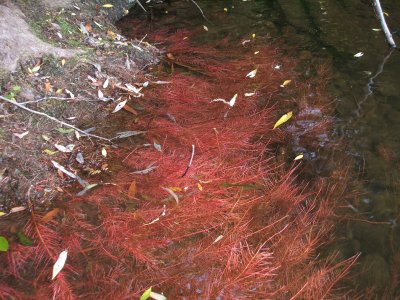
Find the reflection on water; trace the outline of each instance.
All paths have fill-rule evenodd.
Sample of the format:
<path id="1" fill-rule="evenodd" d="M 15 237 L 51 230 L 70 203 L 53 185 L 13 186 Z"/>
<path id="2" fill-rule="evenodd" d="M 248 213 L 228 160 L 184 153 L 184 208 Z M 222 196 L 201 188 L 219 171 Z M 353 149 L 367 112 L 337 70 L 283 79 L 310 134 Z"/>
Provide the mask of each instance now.
<path id="1" fill-rule="evenodd" d="M 206 15 L 213 15 L 213 22 L 218 21 L 218 29 L 209 32 L 208 39 L 218 41 L 226 37 L 240 41 L 251 33 L 255 33 L 259 39 L 268 40 L 283 39 L 288 47 L 283 49 L 288 54 L 299 58 L 302 62 L 300 66 L 305 76 L 312 76 L 309 72 L 309 66 L 328 65 L 331 69 L 332 75 L 328 84 L 328 89 L 335 101 L 337 111 L 334 132 L 335 138 L 344 140 L 347 145 L 345 149 L 336 149 L 344 156 L 351 156 L 354 162 L 354 174 L 359 174 L 361 195 L 348 205 L 348 210 L 353 212 L 357 220 L 349 221 L 343 233 L 343 237 L 337 245 L 345 256 L 349 257 L 359 251 L 363 253 L 359 267 L 363 274 L 358 281 L 365 297 L 369 287 L 374 286 L 381 292 L 381 297 L 390 299 L 400 296 L 400 292 L 383 294 L 387 288 L 395 288 L 397 283 L 389 281 L 400 268 L 400 230 L 398 225 L 400 202 L 400 86 L 398 82 L 400 78 L 400 52 L 389 50 L 369 0 L 251 0 L 245 1 L 223 0 L 217 1 L 197 0 Z M 191 15 L 177 25 L 177 12 L 168 12 L 167 21 L 176 26 L 186 27 L 203 24 L 211 25 L 200 17 L 198 9 L 194 6 L 188 11 L 186 6 L 180 13 Z M 394 31 L 400 23 L 400 0 L 386 0 L 382 2 L 384 10 L 388 13 L 387 21 Z M 303 130 L 308 124 L 298 124 L 297 130 Z M 322 145 L 329 138 L 325 135 L 320 137 Z M 360 52 L 365 53 L 360 58 L 353 55 Z M 371 298 L 379 292 L 371 291 Z M 315 115 L 320 112 L 308 112 Z"/>

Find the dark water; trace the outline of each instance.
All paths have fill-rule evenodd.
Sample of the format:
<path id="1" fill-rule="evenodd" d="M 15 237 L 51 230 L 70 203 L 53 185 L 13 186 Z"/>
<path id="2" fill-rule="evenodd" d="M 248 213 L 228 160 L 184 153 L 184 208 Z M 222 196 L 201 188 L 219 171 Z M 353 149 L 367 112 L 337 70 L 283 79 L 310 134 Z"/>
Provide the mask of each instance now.
<path id="1" fill-rule="evenodd" d="M 268 41 L 283 40 L 282 51 L 300 60 L 304 73 L 310 65 L 325 65 L 330 69 L 331 75 L 327 84 L 327 89 L 336 107 L 335 119 L 330 137 L 342 142 L 337 150 L 343 158 L 350 158 L 352 175 L 357 183 L 359 194 L 347 202 L 346 210 L 359 220 L 348 221 L 340 231 L 341 237 L 336 246 L 346 258 L 358 252 L 363 253 L 354 272 L 353 288 L 371 299 L 393 299 L 400 296 L 396 282 L 400 267 L 400 230 L 399 223 L 400 193 L 400 52 L 389 50 L 369 0 L 273 0 L 223 1 L 197 0 L 210 22 L 204 20 L 196 6 L 188 0 L 183 6 L 161 7 L 153 11 L 153 21 L 162 20 L 164 25 L 185 28 L 205 25 L 210 28 L 208 39 L 219 40 L 226 37 L 240 41 L 254 33 L 257 39 Z M 383 0 L 383 4 L 389 26 L 395 31 L 400 30 L 400 0 Z M 361 58 L 353 56 L 363 51 Z M 395 34 L 395 38 L 400 41 L 400 37 Z"/>

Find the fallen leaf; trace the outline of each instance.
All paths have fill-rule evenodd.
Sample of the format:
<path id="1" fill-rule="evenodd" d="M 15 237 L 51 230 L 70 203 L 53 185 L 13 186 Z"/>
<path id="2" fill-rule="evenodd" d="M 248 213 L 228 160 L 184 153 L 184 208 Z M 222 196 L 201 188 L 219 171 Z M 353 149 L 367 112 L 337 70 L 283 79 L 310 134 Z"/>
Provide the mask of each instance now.
<path id="1" fill-rule="evenodd" d="M 214 244 L 221 240 L 224 236 L 223 235 L 219 235 L 213 242 L 212 244 Z"/>
<path id="2" fill-rule="evenodd" d="M 290 84 L 291 82 L 291 80 L 286 80 L 279 86 L 284 87 Z"/>
<path id="3" fill-rule="evenodd" d="M 205 31 L 209 31 L 208 27 L 204 25 L 203 24 L 203 28 Z"/>
<path id="4" fill-rule="evenodd" d="M 61 133 L 64 134 L 68 134 L 73 132 L 75 130 L 71 128 L 57 128 L 56 130 Z"/>
<path id="5" fill-rule="evenodd" d="M 151 293 L 152 287 L 151 287 L 148 289 L 141 295 L 140 300 L 145 300 L 149 299 Z"/>
<path id="6" fill-rule="evenodd" d="M 32 246 L 34 243 L 34 241 L 23 233 L 23 232 L 18 231 L 16 234 L 19 243 L 25 246 Z"/>
<path id="7" fill-rule="evenodd" d="M 81 164 L 85 163 L 84 162 L 84 158 L 82 153 L 80 152 L 78 152 L 76 158 L 77 162 Z"/>
<path id="8" fill-rule="evenodd" d="M 106 8 L 112 8 L 113 6 L 113 4 L 104 4 L 103 7 Z"/>
<path id="9" fill-rule="evenodd" d="M 75 131 L 75 136 L 77 140 L 79 140 L 81 136 L 79 132 L 76 130 Z"/>
<path id="10" fill-rule="evenodd" d="M 39 71 L 41 66 L 39 65 L 37 65 L 31 69 L 29 69 L 27 70 L 31 73 L 35 73 Z"/>
<path id="11" fill-rule="evenodd" d="M 109 83 L 109 78 L 107 77 L 108 78 L 104 81 L 103 86 L 103 88 L 106 89 L 108 87 Z"/>
<path id="12" fill-rule="evenodd" d="M 21 139 L 26 136 L 29 132 L 30 131 L 27 131 L 19 134 L 17 133 L 12 133 L 19 138 L 20 139 Z"/>
<path id="13" fill-rule="evenodd" d="M 64 153 L 69 153 L 73 151 L 74 147 L 73 143 L 66 146 L 61 145 L 57 144 L 54 144 L 55 148 L 60 151 Z"/>
<path id="14" fill-rule="evenodd" d="M 107 33 L 107 37 L 109 37 L 109 38 L 114 40 L 117 36 L 116 33 L 112 32 L 114 31 L 108 30 Z"/>
<path id="15" fill-rule="evenodd" d="M 223 11 L 224 10 L 226 12 L 228 12 L 228 8 L 224 7 Z"/>
<path id="16" fill-rule="evenodd" d="M 103 157 L 106 157 L 107 156 L 107 152 L 105 148 L 104 149 L 103 147 L 101 152 Z"/>
<path id="17" fill-rule="evenodd" d="M 42 152 L 49 155 L 53 155 L 57 153 L 59 151 L 53 151 L 49 149 L 44 149 Z"/>
<path id="18" fill-rule="evenodd" d="M 61 65 L 64 66 L 66 62 L 66 60 L 64 59 L 61 60 Z"/>
<path id="19" fill-rule="evenodd" d="M 256 35 L 254 32 L 252 35 L 253 40 L 254 38 L 255 40 Z"/>
<path id="20" fill-rule="evenodd" d="M 246 77 L 250 78 L 254 78 L 256 76 L 257 70 L 258 69 L 256 69 L 252 71 L 247 74 Z"/>
<path id="21" fill-rule="evenodd" d="M 55 278 L 60 272 L 63 268 L 65 264 L 67 258 L 68 252 L 66 249 L 59 254 L 58 258 L 53 267 L 52 278 L 50 279 L 54 280 Z"/>
<path id="22" fill-rule="evenodd" d="M 0 250 L 1 252 L 5 252 L 8 251 L 9 247 L 9 243 L 7 239 L 3 236 L 0 236 Z"/>
<path id="23" fill-rule="evenodd" d="M 135 197 L 137 190 L 136 182 L 134 181 L 132 181 L 128 190 L 128 194 L 127 194 L 130 199 L 133 199 Z"/>
<path id="24" fill-rule="evenodd" d="M 170 187 L 171 190 L 175 192 L 182 192 L 182 189 L 179 187 Z"/>
<path id="25" fill-rule="evenodd" d="M 197 186 L 200 191 L 203 191 L 203 188 L 201 184 L 199 183 L 197 183 Z"/>
<path id="26" fill-rule="evenodd" d="M 6 215 L 6 213 L 1 211 L 0 212 L 0 217 L 4 215 Z"/>
<path id="27" fill-rule="evenodd" d="M 167 298 L 163 295 L 158 293 L 152 292 L 150 292 L 150 297 L 155 300 L 167 300 Z"/>
<path id="28" fill-rule="evenodd" d="M 20 206 L 12 208 L 9 212 L 9 214 L 18 212 L 26 210 L 26 207 L 22 206 Z"/>
<path id="29" fill-rule="evenodd" d="M 292 117 L 292 113 L 291 111 L 287 113 L 280 117 L 280 118 L 275 124 L 273 128 L 274 129 L 286 122 Z"/>
<path id="30" fill-rule="evenodd" d="M 237 99 L 238 94 L 235 94 L 231 99 L 229 102 L 229 106 L 233 107 L 236 101 L 236 97 Z"/>
<path id="31" fill-rule="evenodd" d="M 363 56 L 365 54 L 363 52 L 359 52 L 355 54 L 354 57 L 358 58 Z"/>
<path id="32" fill-rule="evenodd" d="M 82 196 L 84 195 L 90 190 L 99 185 L 96 183 L 92 184 L 87 185 L 83 190 L 82 189 L 79 193 L 75 194 L 78 196 Z"/>
<path id="33" fill-rule="evenodd" d="M 296 162 L 296 160 L 300 160 L 303 159 L 304 155 L 302 154 L 297 155 L 294 159 Z"/>
<path id="34" fill-rule="evenodd" d="M 123 108 L 125 110 L 135 115 L 138 115 L 138 112 L 134 109 L 128 105 L 126 103 Z"/>
<path id="35" fill-rule="evenodd" d="M 46 92 L 50 92 L 52 88 L 52 86 L 49 80 L 46 80 L 45 83 L 45 90 Z"/>
<path id="36" fill-rule="evenodd" d="M 250 93 L 245 93 L 244 96 L 246 97 L 250 97 L 255 95 L 255 92 L 248 92 Z"/>
<path id="37" fill-rule="evenodd" d="M 85 25 L 86 30 L 89 32 L 91 32 L 93 29 L 90 23 L 88 22 L 86 22 Z"/>
<path id="38" fill-rule="evenodd" d="M 127 100 L 125 100 L 117 104 L 112 112 L 112 113 L 116 113 L 117 112 L 123 108 L 127 102 Z"/>
<path id="39" fill-rule="evenodd" d="M 56 217 L 60 211 L 60 209 L 58 208 L 54 208 L 43 216 L 41 221 L 44 223 L 46 223 L 54 219 L 55 215 Z"/>
<path id="40" fill-rule="evenodd" d="M 161 145 L 155 142 L 153 142 L 153 145 L 156 150 L 160 152 L 162 152 L 162 148 Z"/>
<path id="41" fill-rule="evenodd" d="M 179 198 L 177 194 L 169 188 L 165 187 L 161 187 L 161 188 L 169 193 L 175 200 L 178 205 L 179 203 Z"/>
<path id="42" fill-rule="evenodd" d="M 99 99 L 103 99 L 104 97 L 104 95 L 102 91 L 100 90 L 98 90 L 98 97 Z"/>

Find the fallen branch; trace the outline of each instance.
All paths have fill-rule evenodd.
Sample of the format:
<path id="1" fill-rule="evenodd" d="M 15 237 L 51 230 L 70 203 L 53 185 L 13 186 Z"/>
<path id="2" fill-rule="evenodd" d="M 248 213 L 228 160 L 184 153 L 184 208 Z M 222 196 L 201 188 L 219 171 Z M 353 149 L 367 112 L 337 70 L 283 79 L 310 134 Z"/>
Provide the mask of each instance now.
<path id="1" fill-rule="evenodd" d="M 55 122 L 75 130 L 83 135 L 94 138 L 107 141 L 113 143 L 110 139 L 96 135 L 88 133 L 83 130 L 76 127 L 68 123 L 62 121 L 52 116 L 46 114 L 42 112 L 31 109 L 15 101 L 11 100 L 8 99 L 0 95 L 0 99 L 4 101 L 14 105 L 18 107 L 31 113 L 45 117 Z"/>
<path id="2" fill-rule="evenodd" d="M 392 48 L 397 48 L 396 44 L 388 27 L 386 23 L 383 11 L 379 0 L 373 0 L 373 4 L 377 17 L 381 24 L 381 26 L 386 37 L 387 41 Z"/>

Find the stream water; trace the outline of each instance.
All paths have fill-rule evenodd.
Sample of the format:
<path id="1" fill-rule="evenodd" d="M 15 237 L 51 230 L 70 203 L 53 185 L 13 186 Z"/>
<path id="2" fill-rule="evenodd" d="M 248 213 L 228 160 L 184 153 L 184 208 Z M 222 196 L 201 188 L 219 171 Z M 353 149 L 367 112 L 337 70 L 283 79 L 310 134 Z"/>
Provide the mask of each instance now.
<path id="1" fill-rule="evenodd" d="M 237 38 L 238 44 L 246 37 L 251 38 L 253 32 L 260 39 L 283 42 L 282 51 L 300 60 L 300 72 L 306 73 L 310 65 L 324 65 L 328 67 L 331 75 L 326 87 L 336 109 L 335 120 L 331 134 L 332 138 L 343 141 L 341 149 L 336 149 L 343 157 L 350 158 L 353 163 L 353 174 L 357 174 L 359 194 L 346 208 L 359 220 L 348 221 L 346 227 L 339 229 L 341 237 L 337 246 L 346 258 L 358 252 L 363 253 L 354 274 L 361 273 L 354 281 L 354 288 L 365 292 L 372 291 L 369 297 L 378 299 L 382 297 L 390 299 L 400 296 L 399 292 L 387 290 L 396 288 L 396 268 L 400 268 L 400 230 L 398 225 L 400 204 L 400 153 L 400 86 L 398 82 L 400 71 L 400 54 L 397 50 L 391 51 L 388 47 L 369 0 L 221 0 L 217 1 L 199 0 L 197 2 L 210 21 L 204 20 L 196 6 L 189 1 L 178 5 L 172 1 L 172 6 L 160 6 L 152 11 L 152 23 L 162 22 L 163 26 L 173 26 L 177 28 L 192 28 L 205 25 L 210 29 L 208 39 L 217 41 L 228 36 L 230 40 Z M 400 2 L 396 0 L 384 0 L 382 4 L 390 27 L 396 31 L 400 23 Z"/>

